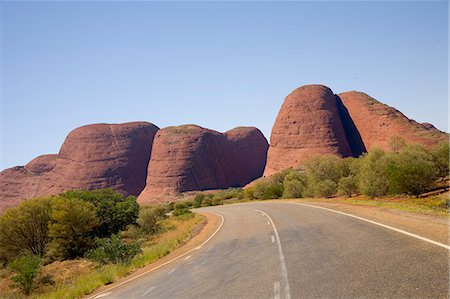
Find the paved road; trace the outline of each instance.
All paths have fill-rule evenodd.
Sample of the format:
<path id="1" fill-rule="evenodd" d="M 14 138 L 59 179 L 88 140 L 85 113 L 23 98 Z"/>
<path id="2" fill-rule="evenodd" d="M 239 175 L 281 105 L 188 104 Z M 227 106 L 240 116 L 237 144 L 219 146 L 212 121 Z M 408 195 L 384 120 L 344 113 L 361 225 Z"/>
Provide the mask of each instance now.
<path id="1" fill-rule="evenodd" d="M 283 203 L 250 203 L 206 208 L 202 210 L 223 214 L 224 225 L 209 243 L 185 257 L 101 296 L 105 298 L 382 298 L 449 298 L 449 250 L 433 244 L 369 223 L 344 215 L 312 207 Z"/>

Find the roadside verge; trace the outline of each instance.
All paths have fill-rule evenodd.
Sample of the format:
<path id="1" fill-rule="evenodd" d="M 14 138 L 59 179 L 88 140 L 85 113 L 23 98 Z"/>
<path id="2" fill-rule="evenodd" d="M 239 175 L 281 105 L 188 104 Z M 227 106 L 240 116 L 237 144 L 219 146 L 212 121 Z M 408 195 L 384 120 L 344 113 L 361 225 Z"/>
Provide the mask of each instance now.
<path id="1" fill-rule="evenodd" d="M 176 249 L 170 253 L 154 262 L 146 266 L 141 268 L 111 284 L 101 287 L 86 297 L 88 299 L 100 298 L 107 295 L 114 290 L 114 289 L 145 275 L 158 269 L 163 267 L 195 250 L 199 249 L 202 245 L 206 244 L 220 229 L 224 221 L 222 215 L 203 212 L 198 213 L 206 217 L 206 222 L 202 227 L 198 227 L 193 233 L 193 237 L 184 245 Z"/>

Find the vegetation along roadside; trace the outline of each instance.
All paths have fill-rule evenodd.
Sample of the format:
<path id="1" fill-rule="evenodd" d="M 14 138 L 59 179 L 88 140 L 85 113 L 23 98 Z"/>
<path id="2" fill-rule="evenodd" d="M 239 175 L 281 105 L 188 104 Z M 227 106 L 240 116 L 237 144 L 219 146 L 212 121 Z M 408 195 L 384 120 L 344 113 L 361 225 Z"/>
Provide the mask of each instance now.
<path id="1" fill-rule="evenodd" d="M 155 261 L 185 243 L 205 220 L 204 216 L 190 212 L 184 204 L 169 204 L 146 207 L 139 207 L 134 196 L 126 197 L 109 189 L 93 191 L 71 191 L 55 196 L 28 200 L 17 207 L 9 209 L 4 215 L 0 216 L 0 293 L 2 298 L 78 298 L 90 293 L 100 286 L 111 283 L 139 268 Z"/>

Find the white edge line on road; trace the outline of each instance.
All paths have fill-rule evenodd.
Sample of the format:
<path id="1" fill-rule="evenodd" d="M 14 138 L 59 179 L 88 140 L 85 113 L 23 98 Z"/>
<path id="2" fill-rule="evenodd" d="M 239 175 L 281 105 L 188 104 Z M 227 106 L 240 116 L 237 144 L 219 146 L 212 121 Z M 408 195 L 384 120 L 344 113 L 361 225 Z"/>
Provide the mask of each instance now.
<path id="1" fill-rule="evenodd" d="M 270 223 L 271 224 L 274 231 L 275 237 L 277 241 L 278 248 L 280 260 L 282 276 L 285 281 L 285 297 L 286 299 L 290 299 L 290 290 L 288 276 L 285 260 L 285 258 L 283 252 L 279 235 L 276 227 L 270 216 L 266 213 L 258 209 L 254 209 L 254 210 L 265 214 L 265 216 L 269 219 Z"/>
<path id="2" fill-rule="evenodd" d="M 430 239 L 411 233 L 400 229 L 374 221 L 361 217 L 343 212 L 323 207 L 314 205 L 299 203 L 287 203 L 290 204 L 300 205 L 304 206 L 311 207 L 328 211 L 340 214 L 357 219 L 363 221 L 388 229 L 401 233 L 420 240 L 439 246 L 448 250 L 450 250 L 450 246 Z"/>
<path id="3" fill-rule="evenodd" d="M 111 292 L 110 291 L 129 282 L 141 277 L 160 268 L 165 266 L 170 263 L 183 257 L 196 250 L 197 250 L 209 242 L 219 231 L 222 227 L 224 223 L 224 218 L 221 214 L 217 213 L 213 213 L 221 217 L 221 222 L 219 226 L 210 237 L 201 244 L 198 246 L 172 259 L 156 267 L 142 273 L 122 282 L 115 285 L 95 296 L 87 297 L 87 299 L 97 298 L 97 297 L 106 293 L 109 291 L 108 296 Z"/>
<path id="4" fill-rule="evenodd" d="M 107 292 L 102 294 L 101 294 L 95 297 L 96 298 L 101 298 L 107 296 L 113 292 Z"/>

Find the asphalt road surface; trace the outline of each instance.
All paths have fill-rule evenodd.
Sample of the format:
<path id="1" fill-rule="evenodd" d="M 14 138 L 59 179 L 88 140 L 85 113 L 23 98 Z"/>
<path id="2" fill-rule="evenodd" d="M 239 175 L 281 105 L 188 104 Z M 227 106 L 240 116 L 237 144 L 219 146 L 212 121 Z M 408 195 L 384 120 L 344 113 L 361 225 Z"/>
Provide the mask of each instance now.
<path id="1" fill-rule="evenodd" d="M 210 241 L 199 249 L 155 271 L 101 295 L 97 298 L 374 298 L 449 298 L 449 249 L 370 223 L 341 214 L 313 207 L 284 203 L 249 203 L 205 208 L 201 210 L 221 214 L 225 220 L 222 227 Z"/>

